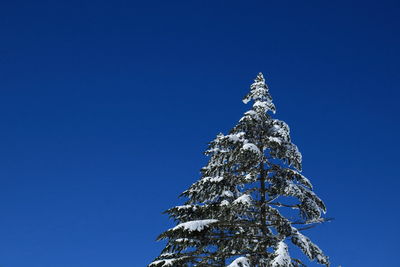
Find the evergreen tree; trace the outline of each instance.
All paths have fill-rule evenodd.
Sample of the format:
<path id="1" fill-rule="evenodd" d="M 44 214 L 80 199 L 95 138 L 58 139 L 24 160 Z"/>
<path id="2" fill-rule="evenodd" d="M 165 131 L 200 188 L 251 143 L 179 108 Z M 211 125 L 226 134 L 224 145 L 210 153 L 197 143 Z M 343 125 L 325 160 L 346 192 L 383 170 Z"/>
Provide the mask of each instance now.
<path id="1" fill-rule="evenodd" d="M 158 239 L 167 239 L 167 245 L 159 256 L 148 267 L 192 266 L 267 267 L 283 267 L 306 266 L 301 261 L 290 256 L 287 244 L 288 240 L 300 249 L 310 260 L 314 260 L 323 265 L 329 266 L 329 261 L 320 248 L 309 240 L 301 231 L 324 221 L 320 214 L 327 212 L 324 203 L 312 190 L 312 186 L 309 180 L 301 174 L 301 165 L 302 157 L 296 146 L 291 142 L 288 125 L 282 121 L 272 118 L 271 114 L 275 113 L 275 107 L 262 73 L 260 73 L 251 86 L 251 90 L 242 102 L 246 103 L 253 101 L 252 109 L 248 110 L 228 135 L 220 134 L 211 142 L 205 154 L 211 158 L 208 163 L 201 171 L 201 178 L 181 194 L 188 200 L 184 205 L 171 208 L 165 212 L 176 221 L 177 225 L 161 234 Z M 299 211 L 292 215 L 284 209 Z"/>

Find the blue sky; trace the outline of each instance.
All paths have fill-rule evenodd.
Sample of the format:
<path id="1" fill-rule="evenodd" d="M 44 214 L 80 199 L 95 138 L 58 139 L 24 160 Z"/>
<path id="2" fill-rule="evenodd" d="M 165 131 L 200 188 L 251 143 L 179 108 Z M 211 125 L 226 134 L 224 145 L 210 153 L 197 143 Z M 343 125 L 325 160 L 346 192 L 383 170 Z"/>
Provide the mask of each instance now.
<path id="1" fill-rule="evenodd" d="M 0 267 L 143 267 L 157 256 L 164 244 L 153 242 L 157 235 L 172 225 L 162 211 L 183 202 L 176 197 L 199 177 L 199 170 L 208 160 L 201 154 L 218 132 L 227 132 L 249 107 L 240 102 L 256 74 L 261 71 L 265 74 L 278 111 L 276 117 L 286 121 L 292 129 L 292 138 L 303 154 L 303 172 L 313 182 L 316 191 L 327 204 L 329 216 L 336 219 L 307 233 L 331 258 L 333 265 L 360 267 L 396 266 L 398 241 L 398 150 L 399 122 L 398 118 L 400 43 L 399 1 L 20 1 L 3 1 L 0 5 L 0 256 Z"/>

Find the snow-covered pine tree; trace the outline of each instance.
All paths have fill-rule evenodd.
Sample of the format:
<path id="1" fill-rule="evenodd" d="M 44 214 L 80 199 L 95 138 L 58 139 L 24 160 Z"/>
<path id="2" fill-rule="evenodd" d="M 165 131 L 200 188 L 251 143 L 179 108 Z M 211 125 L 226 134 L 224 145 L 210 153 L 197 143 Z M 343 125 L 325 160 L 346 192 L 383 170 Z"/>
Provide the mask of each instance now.
<path id="1" fill-rule="evenodd" d="M 285 267 L 306 266 L 303 262 L 290 256 L 287 244 L 289 240 L 303 252 L 310 260 L 314 260 L 323 265 L 329 266 L 329 261 L 320 248 L 301 232 L 313 225 L 324 221 L 320 214 L 326 211 L 324 203 L 312 190 L 312 186 L 309 180 L 301 174 L 301 163 L 302 157 L 296 146 L 291 142 L 288 125 L 284 122 L 271 117 L 271 113 L 275 113 L 275 107 L 262 73 L 260 73 L 251 86 L 251 90 L 243 100 L 245 104 L 253 100 L 252 110 L 247 111 L 228 135 L 220 134 L 210 144 L 205 154 L 211 158 L 208 163 L 201 171 L 201 178 L 181 194 L 188 199 L 184 205 L 174 207 L 166 211 L 176 222 L 176 226 L 161 234 L 158 239 L 166 239 L 168 243 L 160 255 L 148 267 L 186 266 L 273 267 Z M 296 215 L 285 215 L 284 209 L 297 210 Z"/>

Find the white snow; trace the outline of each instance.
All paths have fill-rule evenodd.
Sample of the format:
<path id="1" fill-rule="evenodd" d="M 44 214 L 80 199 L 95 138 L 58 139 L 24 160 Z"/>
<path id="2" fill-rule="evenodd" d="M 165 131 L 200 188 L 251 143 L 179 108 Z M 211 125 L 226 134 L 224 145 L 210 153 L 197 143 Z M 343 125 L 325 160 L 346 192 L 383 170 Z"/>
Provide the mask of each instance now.
<path id="1" fill-rule="evenodd" d="M 253 116 L 257 116 L 258 115 L 254 110 L 250 110 L 244 113 L 246 115 Z"/>
<path id="2" fill-rule="evenodd" d="M 295 196 L 299 198 L 301 200 L 303 200 L 305 196 L 304 195 L 299 186 L 290 182 L 290 183 L 286 184 L 288 185 L 284 188 L 284 193 L 287 195 L 291 196 Z"/>
<path id="3" fill-rule="evenodd" d="M 178 211 L 185 209 L 189 209 L 196 210 L 197 208 L 196 206 L 190 205 L 183 205 L 179 206 L 174 207 L 178 209 Z"/>
<path id="4" fill-rule="evenodd" d="M 306 237 L 304 235 L 297 231 L 297 228 L 296 230 L 296 234 L 294 236 L 297 240 L 297 241 L 301 248 L 308 257 L 312 257 L 311 249 L 310 247 L 310 243 L 311 241 Z M 293 227 L 292 228 L 293 230 Z"/>
<path id="5" fill-rule="evenodd" d="M 270 142 L 274 142 L 280 144 L 282 143 L 282 139 L 277 137 L 268 137 L 268 139 Z"/>
<path id="6" fill-rule="evenodd" d="M 241 122 L 246 119 L 249 119 L 260 120 L 260 117 L 258 113 L 253 110 L 248 110 L 250 111 L 245 112 L 243 117 L 238 121 Z"/>
<path id="7" fill-rule="evenodd" d="M 183 243 L 184 242 L 188 242 L 192 240 L 193 239 L 183 238 L 179 238 L 174 241 L 179 243 L 182 242 Z"/>
<path id="8" fill-rule="evenodd" d="M 220 206 L 225 206 L 229 205 L 229 201 L 226 200 L 222 200 L 220 204 Z"/>
<path id="9" fill-rule="evenodd" d="M 283 139 L 288 140 L 289 138 L 290 129 L 288 125 L 285 122 L 275 119 L 273 122 L 274 125 L 270 128 L 270 130 L 273 135 L 277 135 L 282 137 Z"/>
<path id="10" fill-rule="evenodd" d="M 261 101 L 257 100 L 253 105 L 253 108 L 258 109 L 256 108 L 260 108 L 264 111 L 262 112 L 273 111 L 271 112 L 275 113 L 275 107 L 273 103 L 270 100 L 266 101 Z"/>
<path id="11" fill-rule="evenodd" d="M 235 143 L 239 141 L 239 137 L 235 134 L 230 134 L 225 137 L 229 138 L 227 139 Z"/>
<path id="12" fill-rule="evenodd" d="M 182 228 L 187 231 L 191 232 L 196 231 L 201 231 L 210 225 L 210 224 L 218 222 L 218 220 L 212 219 L 205 219 L 207 220 L 202 220 L 190 221 L 183 223 L 180 224 L 171 229 L 173 230 L 177 230 Z"/>
<path id="13" fill-rule="evenodd" d="M 245 98 L 241 101 L 245 104 L 246 104 L 251 101 L 252 97 L 251 99 L 251 96 L 249 96 Z"/>
<path id="14" fill-rule="evenodd" d="M 253 175 L 251 174 L 247 174 L 245 177 L 246 180 L 249 181 L 253 181 L 255 179 Z"/>
<path id="15" fill-rule="evenodd" d="M 244 257 L 240 257 L 236 259 L 233 262 L 227 266 L 228 267 L 250 267 L 250 260 L 249 262 L 248 258 Z M 240 263 L 241 265 L 241 266 L 239 265 Z"/>
<path id="16" fill-rule="evenodd" d="M 242 148 L 243 150 L 247 150 L 251 151 L 256 154 L 259 155 L 261 155 L 261 152 L 258 147 L 254 144 L 250 143 L 245 143 L 247 144 L 244 144 Z"/>
<path id="17" fill-rule="evenodd" d="M 268 106 L 268 102 L 264 101 L 256 101 L 253 106 L 255 108 L 260 107 L 266 109 L 270 108 Z"/>
<path id="18" fill-rule="evenodd" d="M 226 153 L 229 151 L 225 149 L 223 149 L 216 147 L 217 148 L 212 148 L 206 151 L 208 153 Z"/>
<path id="19" fill-rule="evenodd" d="M 316 244 L 312 243 L 310 239 L 299 232 L 296 228 L 292 227 L 293 237 L 292 239 L 294 244 L 298 246 L 310 259 L 312 259 L 316 258 L 319 263 L 324 264 L 328 263 L 328 258 L 324 255 L 322 251 Z"/>
<path id="20" fill-rule="evenodd" d="M 163 257 L 170 257 L 174 255 L 174 253 L 165 252 L 160 255 Z"/>
<path id="21" fill-rule="evenodd" d="M 278 267 L 291 266 L 291 260 L 290 256 L 288 252 L 288 248 L 286 244 L 282 241 L 280 242 L 279 242 L 276 250 L 274 254 L 276 255 L 274 259 L 273 259 L 271 263 L 271 267 Z"/>
<path id="22" fill-rule="evenodd" d="M 222 192 L 221 196 L 232 197 L 234 195 L 231 191 L 227 190 L 226 190 Z"/>
<path id="23" fill-rule="evenodd" d="M 155 266 L 161 263 L 162 263 L 162 267 L 172 266 L 176 266 L 176 261 L 181 260 L 187 257 L 185 256 L 183 257 L 167 259 L 163 259 L 154 261 L 148 265 L 151 267 L 151 266 Z"/>
<path id="24" fill-rule="evenodd" d="M 218 176 L 216 177 L 205 177 L 202 179 L 200 180 L 203 182 L 210 182 L 215 183 L 219 182 L 223 180 L 223 177 L 222 176 Z"/>
<path id="25" fill-rule="evenodd" d="M 246 134 L 243 132 L 238 132 L 238 133 L 226 135 L 226 137 L 227 137 L 229 141 L 231 141 L 235 143 L 240 141 L 244 141 L 240 139 Z"/>
<path id="26" fill-rule="evenodd" d="M 175 260 L 176 259 L 165 259 L 161 260 L 153 261 L 149 266 L 155 265 L 153 266 L 155 266 L 159 264 L 159 263 L 163 263 L 162 267 L 167 266 L 173 266 L 173 264 Z"/>
<path id="27" fill-rule="evenodd" d="M 241 196 L 240 197 L 233 201 L 233 203 L 238 204 L 238 203 L 249 206 L 252 202 L 251 201 L 251 197 L 249 195 L 245 194 Z"/>

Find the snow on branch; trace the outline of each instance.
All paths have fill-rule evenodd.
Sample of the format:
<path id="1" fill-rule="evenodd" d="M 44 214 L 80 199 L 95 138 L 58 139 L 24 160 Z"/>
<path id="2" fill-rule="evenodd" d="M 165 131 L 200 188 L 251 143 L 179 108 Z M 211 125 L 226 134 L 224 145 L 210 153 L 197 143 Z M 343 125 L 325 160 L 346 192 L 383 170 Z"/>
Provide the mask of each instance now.
<path id="1" fill-rule="evenodd" d="M 235 204 L 241 204 L 246 206 L 250 206 L 252 204 L 252 200 L 250 195 L 246 194 L 243 195 L 239 197 L 235 200 L 232 202 Z"/>
<path id="2" fill-rule="evenodd" d="M 211 224 L 218 222 L 218 220 L 212 219 L 208 219 L 204 220 L 201 220 L 191 221 L 179 224 L 170 230 L 174 231 L 180 229 L 191 232 L 196 231 L 201 231 L 206 228 Z"/>
<path id="3" fill-rule="evenodd" d="M 291 266 L 291 260 L 288 249 L 287 245 L 282 241 L 278 243 L 277 248 L 274 254 L 275 257 L 274 258 L 271 263 L 271 267 L 282 267 Z"/>
<path id="4" fill-rule="evenodd" d="M 293 232 L 292 239 L 292 243 L 299 247 L 307 256 L 308 258 L 312 260 L 316 259 L 318 263 L 328 266 L 329 266 L 329 260 L 327 256 L 325 256 L 321 249 L 315 244 L 307 237 L 300 233 L 296 228 L 292 227 Z"/>
<path id="5" fill-rule="evenodd" d="M 242 149 L 247 151 L 251 151 L 253 153 L 257 154 L 258 156 L 262 155 L 262 154 L 258 147 L 255 145 L 251 143 L 247 143 L 243 145 Z"/>
<path id="6" fill-rule="evenodd" d="M 250 267 L 250 260 L 249 262 L 248 258 L 244 257 L 240 257 L 236 259 L 233 262 L 227 266 L 228 267 Z"/>

